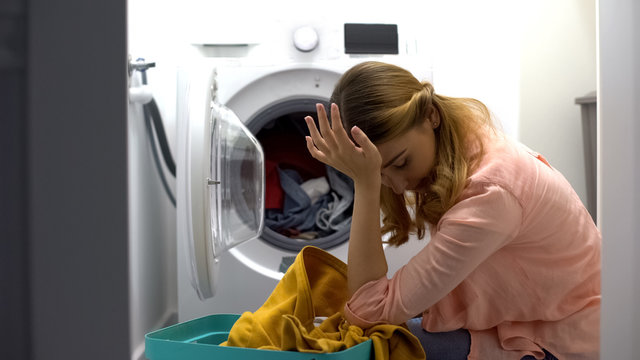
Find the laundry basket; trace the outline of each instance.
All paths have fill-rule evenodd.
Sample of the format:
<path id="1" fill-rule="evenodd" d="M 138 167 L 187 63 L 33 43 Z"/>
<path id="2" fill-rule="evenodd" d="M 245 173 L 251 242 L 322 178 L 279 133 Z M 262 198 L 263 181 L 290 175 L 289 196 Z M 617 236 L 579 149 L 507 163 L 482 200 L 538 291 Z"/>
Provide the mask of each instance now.
<path id="1" fill-rule="evenodd" d="M 308 353 L 289 351 L 278 351 L 222 346 L 217 345 L 227 340 L 230 329 L 240 316 L 235 314 L 216 314 L 181 323 L 149 333 L 145 337 L 145 355 L 150 360 L 212 360 L 221 359 L 244 360 L 248 359 L 269 360 L 370 360 L 373 354 L 370 340 L 345 350 L 333 353 Z"/>

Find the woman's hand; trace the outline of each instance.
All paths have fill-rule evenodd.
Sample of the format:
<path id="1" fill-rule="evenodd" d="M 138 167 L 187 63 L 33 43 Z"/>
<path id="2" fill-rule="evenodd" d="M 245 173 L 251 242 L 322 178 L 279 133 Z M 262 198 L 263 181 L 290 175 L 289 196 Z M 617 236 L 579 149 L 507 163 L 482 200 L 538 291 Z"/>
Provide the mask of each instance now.
<path id="1" fill-rule="evenodd" d="M 311 155 L 316 159 L 342 172 L 354 180 L 354 184 L 364 184 L 379 185 L 380 181 L 381 156 L 376 146 L 371 142 L 363 131 L 355 126 L 350 130 L 353 138 L 358 144 L 354 144 L 348 136 L 342 124 L 337 104 L 331 104 L 331 124 L 329 120 L 324 105 L 316 104 L 320 129 L 318 130 L 312 117 L 306 116 L 305 120 L 311 135 L 306 137 L 307 147 Z"/>
<path id="2" fill-rule="evenodd" d="M 331 104 L 331 127 L 323 105 L 317 104 L 320 132 L 311 117 L 304 117 L 311 135 L 306 138 L 308 150 L 314 158 L 337 169 L 350 177 L 354 180 L 354 199 L 348 251 L 348 272 L 347 276 L 349 291 L 352 296 L 363 284 L 386 276 L 388 269 L 381 241 L 380 218 L 380 199 L 379 194 L 381 183 L 381 156 L 377 148 L 359 128 L 354 127 L 350 130 L 353 138 L 357 144 L 350 140 L 342 124 L 337 104 Z"/>

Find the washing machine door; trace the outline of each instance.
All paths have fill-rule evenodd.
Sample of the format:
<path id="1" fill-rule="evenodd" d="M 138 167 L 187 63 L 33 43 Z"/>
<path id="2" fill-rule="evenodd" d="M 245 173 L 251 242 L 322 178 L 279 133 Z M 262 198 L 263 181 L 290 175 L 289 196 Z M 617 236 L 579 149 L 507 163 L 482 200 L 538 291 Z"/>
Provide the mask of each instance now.
<path id="1" fill-rule="evenodd" d="M 187 229 L 186 240 L 192 284 L 201 300 L 214 296 L 219 271 L 217 271 L 219 258 L 223 253 L 237 245 L 260 236 L 264 225 L 264 199 L 265 187 L 264 154 L 258 141 L 239 119 L 233 111 L 215 101 L 215 97 L 208 95 L 206 107 L 202 108 L 199 96 L 190 96 L 188 116 L 184 119 L 186 127 L 186 157 L 183 162 L 184 168 L 177 173 L 185 177 L 182 190 L 187 192 L 181 197 L 186 203 L 179 207 L 184 214 Z"/>

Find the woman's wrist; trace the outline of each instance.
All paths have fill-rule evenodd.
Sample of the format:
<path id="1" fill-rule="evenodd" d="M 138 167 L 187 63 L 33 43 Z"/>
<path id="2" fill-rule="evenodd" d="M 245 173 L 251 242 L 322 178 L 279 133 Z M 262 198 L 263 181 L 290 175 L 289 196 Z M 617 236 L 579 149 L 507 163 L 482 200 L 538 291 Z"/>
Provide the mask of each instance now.
<path id="1" fill-rule="evenodd" d="M 365 177 L 354 179 L 354 187 L 355 191 L 361 190 L 364 193 L 374 193 L 378 194 L 380 190 L 381 184 L 381 177 L 378 175 L 372 175 L 374 176 Z"/>

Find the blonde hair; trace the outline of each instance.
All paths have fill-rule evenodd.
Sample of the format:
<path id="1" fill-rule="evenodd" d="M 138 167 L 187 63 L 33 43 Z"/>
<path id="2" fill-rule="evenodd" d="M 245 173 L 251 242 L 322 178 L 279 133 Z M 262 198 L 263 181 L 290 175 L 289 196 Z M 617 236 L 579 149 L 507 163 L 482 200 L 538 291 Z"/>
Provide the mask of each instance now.
<path id="1" fill-rule="evenodd" d="M 375 145 L 383 143 L 403 134 L 427 120 L 436 110 L 440 120 L 439 126 L 435 129 L 436 147 L 436 157 L 435 164 L 429 176 L 429 189 L 426 193 L 420 192 L 398 195 L 386 186 L 381 187 L 382 233 L 391 233 L 387 243 L 397 246 L 406 242 L 410 232 L 415 232 L 422 239 L 425 233 L 425 222 L 433 230 L 445 212 L 453 206 L 464 189 L 469 174 L 483 154 L 482 129 L 493 128 L 490 112 L 485 105 L 476 99 L 447 97 L 435 93 L 431 83 L 418 81 L 410 72 L 400 67 L 380 62 L 370 61 L 356 65 L 343 74 L 331 97 L 331 102 L 338 104 L 345 129 L 358 125 Z M 407 204 L 414 208 L 415 219 L 408 213 Z"/>

